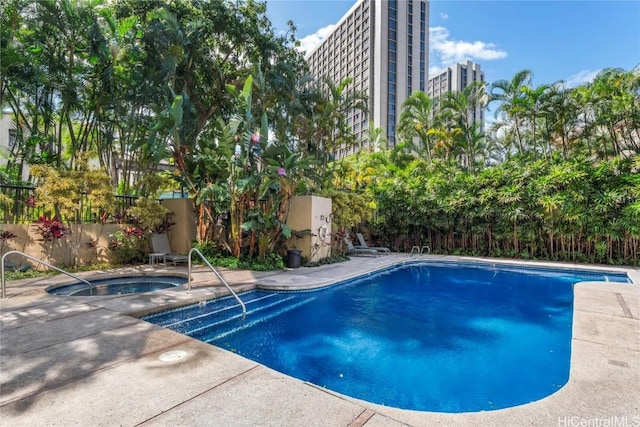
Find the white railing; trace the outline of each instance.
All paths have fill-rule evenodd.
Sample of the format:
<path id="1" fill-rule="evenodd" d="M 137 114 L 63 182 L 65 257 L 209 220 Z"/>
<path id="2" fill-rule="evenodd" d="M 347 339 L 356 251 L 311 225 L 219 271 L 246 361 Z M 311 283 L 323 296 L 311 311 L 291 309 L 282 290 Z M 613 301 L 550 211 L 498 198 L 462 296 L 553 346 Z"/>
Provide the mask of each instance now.
<path id="1" fill-rule="evenodd" d="M 238 296 L 224 279 L 217 271 L 208 261 L 200 251 L 196 248 L 192 248 L 189 252 L 188 257 L 188 291 L 191 292 L 191 279 L 192 265 L 191 256 L 193 252 L 197 253 L 200 257 L 206 264 L 209 268 L 216 276 L 226 287 L 230 291 L 233 296 L 239 303 L 242 308 L 243 315 L 246 314 L 246 307 L 242 300 Z"/>
<path id="2" fill-rule="evenodd" d="M 90 282 L 75 275 L 59 268 L 43 260 L 39 259 L 20 251 L 14 250 L 8 252 L 3 255 L 0 261 L 1 287 L 1 299 L 5 299 L 6 292 L 5 291 L 6 287 L 5 272 L 5 259 L 7 255 L 12 254 L 19 254 L 34 261 L 44 265 L 55 270 L 59 272 L 67 275 L 79 281 L 83 282 L 87 284 L 90 290 L 91 295 L 93 291 L 93 286 Z"/>

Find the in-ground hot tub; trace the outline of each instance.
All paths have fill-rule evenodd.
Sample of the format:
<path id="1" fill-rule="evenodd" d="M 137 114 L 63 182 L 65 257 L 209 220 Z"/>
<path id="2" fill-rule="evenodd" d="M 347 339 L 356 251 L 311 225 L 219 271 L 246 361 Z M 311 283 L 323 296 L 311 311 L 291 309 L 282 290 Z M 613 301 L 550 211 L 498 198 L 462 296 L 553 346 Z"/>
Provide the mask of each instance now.
<path id="1" fill-rule="evenodd" d="M 88 280 L 92 285 L 90 288 L 85 282 L 78 282 L 70 284 L 48 288 L 46 291 L 52 294 L 63 296 L 102 296 L 141 293 L 177 287 L 187 283 L 187 278 L 178 276 L 127 276 L 125 277 L 119 277 L 95 280 Z"/>

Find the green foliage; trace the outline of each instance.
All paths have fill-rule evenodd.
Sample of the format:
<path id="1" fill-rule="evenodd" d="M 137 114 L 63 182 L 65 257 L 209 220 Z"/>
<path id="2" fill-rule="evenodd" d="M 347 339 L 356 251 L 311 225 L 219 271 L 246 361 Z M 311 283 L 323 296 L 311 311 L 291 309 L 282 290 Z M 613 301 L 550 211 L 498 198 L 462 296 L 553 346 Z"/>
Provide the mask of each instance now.
<path id="1" fill-rule="evenodd" d="M 242 269 L 258 271 L 268 271 L 284 269 L 284 261 L 282 257 L 275 253 L 268 254 L 264 257 L 253 257 L 243 256 L 239 258 L 227 255 L 214 244 L 210 242 L 205 243 L 195 243 L 194 247 L 201 251 L 208 261 L 214 266 L 222 267 L 232 269 Z"/>
<path id="2" fill-rule="evenodd" d="M 88 167 L 88 152 L 77 159 L 77 168 L 69 170 L 56 168 L 49 165 L 34 165 L 31 169 L 33 176 L 39 179 L 35 191 L 35 207 L 41 207 L 47 213 L 40 218 L 40 229 L 44 239 L 49 240 L 43 233 L 47 230 L 53 230 L 47 223 L 48 218 L 54 218 L 67 224 L 76 223 L 84 224 L 83 214 L 88 212 L 95 218 L 101 218 L 114 209 L 115 201 L 109 175 L 103 170 L 93 170 Z M 74 266 L 78 258 L 78 253 L 81 243 L 82 232 L 73 233 L 71 228 L 67 226 L 63 234 L 68 234 L 70 238 L 65 241 L 67 248 L 63 264 Z M 50 256 L 58 238 L 51 241 Z"/>
<path id="3" fill-rule="evenodd" d="M 340 228 L 347 228 L 355 226 L 370 219 L 373 212 L 372 207 L 367 196 L 360 194 L 332 189 L 319 192 L 320 196 L 332 199 L 332 221 L 334 225 Z"/>
<path id="4" fill-rule="evenodd" d="M 279 255 L 275 253 L 271 253 L 262 258 L 249 258 L 247 262 L 249 266 L 248 269 L 258 271 L 265 271 L 278 270 L 283 269 L 285 265 L 283 258 Z"/>
<path id="5" fill-rule="evenodd" d="M 130 227 L 122 231 L 118 231 L 110 235 L 108 247 L 112 252 L 115 264 L 135 264 L 142 263 L 146 260 L 147 245 L 148 247 L 146 233 L 142 229 L 135 227 Z"/>
<path id="6" fill-rule="evenodd" d="M 173 175 L 167 172 L 163 172 L 159 173 L 147 173 L 135 182 L 135 193 L 140 197 L 145 197 L 151 199 L 158 199 L 163 192 L 171 191 L 175 187 L 176 179 Z"/>
<path id="7" fill-rule="evenodd" d="M 301 264 L 305 267 L 316 267 L 324 265 L 328 265 L 347 261 L 351 258 L 341 255 L 334 255 L 332 256 L 323 258 L 318 261 L 314 262 L 310 262 L 306 261 Z"/>
<path id="8" fill-rule="evenodd" d="M 58 274 L 55 270 L 49 269 L 51 270 L 40 270 L 30 269 L 26 271 L 5 271 L 5 277 L 7 281 L 16 280 L 35 278 L 45 277 L 52 276 Z"/>
<path id="9" fill-rule="evenodd" d="M 541 160 L 533 161 L 528 156 L 517 156 L 504 163 L 485 169 L 478 174 L 452 165 L 424 169 L 414 164 L 400 171 L 397 177 L 378 179 L 366 188 L 376 201 L 377 209 L 371 228 L 375 235 L 394 236 L 396 250 L 408 250 L 412 246 L 428 242 L 435 253 L 465 254 L 568 261 L 638 264 L 640 233 L 637 213 L 639 172 L 633 166 L 637 160 L 617 158 L 596 163 L 578 155 L 565 161 L 560 154 L 547 161 Z"/>
<path id="10" fill-rule="evenodd" d="M 207 132 L 207 137 L 216 142 L 203 141 L 201 155 L 184 157 L 189 160 L 185 173 L 192 192 L 196 194 L 199 216 L 198 239 L 202 241 L 215 234 L 223 226 L 214 220 L 223 214 L 228 220 L 223 233 L 219 234 L 218 243 L 236 258 L 256 256 L 263 259 L 271 253 L 279 253 L 290 234 L 290 229 L 286 224 L 291 200 L 294 195 L 307 193 L 319 179 L 316 175 L 317 165 L 314 158 L 292 150 L 287 144 L 273 144 L 268 141 L 269 125 L 266 113 L 257 116 L 253 105 L 254 89 L 261 92 L 263 83 L 258 71 L 258 78 L 249 75 L 242 86 L 228 86 L 227 90 L 235 99 L 235 113 L 227 120 L 217 120 Z"/>
<path id="11" fill-rule="evenodd" d="M 159 203 L 157 199 L 150 199 L 143 197 L 139 197 L 135 202 L 136 206 L 129 209 L 128 214 L 134 218 L 137 225 L 145 230 L 155 230 L 166 221 L 167 216 L 170 214 L 170 211 Z"/>
<path id="12" fill-rule="evenodd" d="M 103 212 L 112 212 L 115 205 L 115 201 L 109 176 L 102 170 L 90 170 L 84 162 L 82 167 L 76 170 L 59 170 L 49 166 L 35 164 L 32 168 L 32 174 L 39 179 L 35 192 L 35 198 L 37 205 L 59 217 L 62 221 L 69 222 L 80 221 L 83 210 L 82 203 L 84 194 L 90 207 L 89 211 L 98 217 Z"/>
<path id="13" fill-rule="evenodd" d="M 0 194 L 0 205 L 10 205 L 12 201 L 11 197 L 5 195 L 1 193 Z"/>
<path id="14" fill-rule="evenodd" d="M 398 140 L 389 152 L 366 153 L 354 161 L 331 161 L 338 150 L 355 148 L 357 142 L 346 117 L 348 112 L 366 113 L 366 98 L 353 88 L 351 78 L 338 82 L 307 76 L 304 58 L 295 48 L 295 27 L 285 36 L 277 36 L 266 14 L 265 1 L 156 1 L 77 2 L 5 0 L 0 14 L 2 99 L 17 125 L 15 147 L 1 154 L 8 161 L 0 178 L 14 180 L 21 175 L 21 161 L 29 164 L 39 182 L 36 202 L 66 223 L 80 220 L 81 194 L 86 193 L 94 215 L 112 211 L 112 185 L 122 194 L 145 197 L 133 211 L 148 228 L 157 222 L 152 201 L 157 190 L 181 184 L 197 201 L 199 242 L 212 241 L 236 258 L 276 254 L 291 231 L 285 225 L 291 196 L 311 193 L 321 185 L 334 203 L 334 224 L 347 228 L 371 221 L 377 235 L 392 238 L 399 249 L 430 239 L 435 250 L 443 252 L 502 254 L 535 258 L 622 261 L 637 259 L 640 209 L 638 175 L 640 144 L 640 70 L 605 69 L 590 84 L 568 89 L 561 82 L 533 87 L 529 69 L 487 86 L 473 85 L 459 93 L 444 95 L 436 112 L 433 101 L 420 92 L 412 94 L 400 113 Z M 469 121 L 469 110 L 498 100 L 496 127 L 486 132 Z M 153 182 L 164 159 L 175 169 L 169 184 Z M 369 146 L 384 146 L 384 129 L 369 129 Z M 100 171 L 87 168 L 88 157 L 98 162 Z M 635 157 L 636 166 L 629 166 L 624 159 Z M 71 254 L 82 244 L 74 241 Z"/>
<path id="15" fill-rule="evenodd" d="M 10 281 L 15 280 L 35 278 L 46 277 L 61 274 L 57 271 L 52 269 L 37 270 L 35 269 L 31 269 L 24 271 L 5 271 L 6 280 Z M 102 263 L 98 264 L 90 264 L 78 266 L 74 268 L 66 268 L 66 271 L 73 273 L 83 272 L 87 271 L 106 270 L 111 268 L 120 267 L 117 265 L 106 263 Z"/>

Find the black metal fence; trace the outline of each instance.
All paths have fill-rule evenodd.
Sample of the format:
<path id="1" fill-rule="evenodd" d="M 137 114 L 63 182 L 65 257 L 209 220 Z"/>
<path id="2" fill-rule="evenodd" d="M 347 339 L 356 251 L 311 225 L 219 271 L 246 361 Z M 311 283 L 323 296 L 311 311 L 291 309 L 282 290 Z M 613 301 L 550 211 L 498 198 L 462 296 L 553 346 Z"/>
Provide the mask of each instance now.
<path id="1" fill-rule="evenodd" d="M 11 224 L 31 223 L 37 221 L 42 215 L 52 215 L 48 212 L 45 212 L 43 208 L 38 207 L 34 194 L 35 187 L 0 184 L 0 223 Z M 117 221 L 117 217 L 122 214 L 130 207 L 134 205 L 137 198 L 132 196 L 115 196 L 116 200 L 116 205 L 113 212 L 104 212 L 103 215 L 99 215 L 94 212 L 86 195 L 83 195 L 79 204 L 76 218 L 61 218 L 65 221 L 79 223 L 98 223 L 107 220 Z"/>

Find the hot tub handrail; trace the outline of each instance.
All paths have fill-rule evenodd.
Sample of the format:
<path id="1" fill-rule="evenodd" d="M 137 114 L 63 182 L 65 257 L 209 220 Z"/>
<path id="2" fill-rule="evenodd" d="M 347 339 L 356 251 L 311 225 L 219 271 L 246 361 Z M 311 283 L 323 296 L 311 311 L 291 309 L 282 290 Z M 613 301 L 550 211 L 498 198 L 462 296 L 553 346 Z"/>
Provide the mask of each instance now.
<path id="1" fill-rule="evenodd" d="M 246 307 L 243 302 L 226 281 L 197 248 L 193 248 L 189 251 L 188 258 L 188 291 L 191 292 L 191 281 L 192 263 L 191 256 L 193 252 L 197 253 L 200 257 L 206 264 L 209 268 L 231 293 L 233 296 L 239 303 L 242 309 L 243 315 L 246 314 Z"/>
<path id="2" fill-rule="evenodd" d="M 79 281 L 86 283 L 88 286 L 92 295 L 93 291 L 93 286 L 90 282 L 75 275 L 71 273 L 59 268 L 43 260 L 32 256 L 20 251 L 15 250 L 7 252 L 3 255 L 0 261 L 1 281 L 1 299 L 5 299 L 6 292 L 5 291 L 6 280 L 5 279 L 5 259 L 7 255 L 12 254 L 19 254 L 34 261 L 44 265 L 55 270 L 59 272 L 67 275 Z"/>

